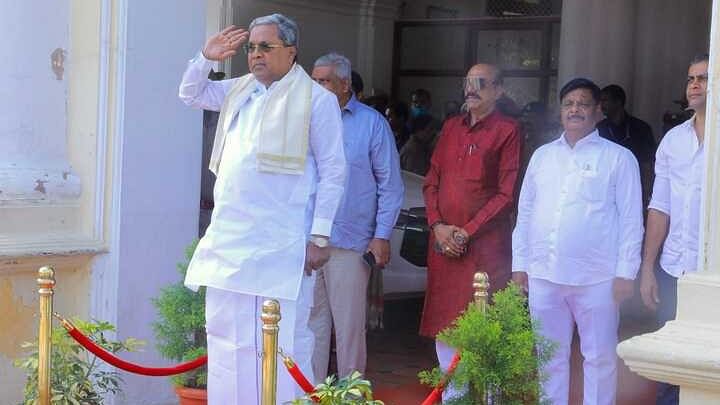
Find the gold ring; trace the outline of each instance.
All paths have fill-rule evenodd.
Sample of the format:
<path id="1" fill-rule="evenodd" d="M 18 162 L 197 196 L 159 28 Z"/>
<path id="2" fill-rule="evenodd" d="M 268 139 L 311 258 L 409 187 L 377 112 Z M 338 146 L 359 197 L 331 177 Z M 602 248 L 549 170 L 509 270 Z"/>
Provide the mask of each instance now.
<path id="1" fill-rule="evenodd" d="M 446 251 L 450 251 L 450 247 L 449 246 L 445 246 L 444 250 Z"/>

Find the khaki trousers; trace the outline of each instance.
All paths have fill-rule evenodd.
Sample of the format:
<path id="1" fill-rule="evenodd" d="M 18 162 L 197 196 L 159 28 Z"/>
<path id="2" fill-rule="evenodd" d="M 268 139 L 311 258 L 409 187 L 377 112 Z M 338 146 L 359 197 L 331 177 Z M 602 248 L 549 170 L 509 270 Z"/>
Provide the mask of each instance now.
<path id="1" fill-rule="evenodd" d="M 313 301 L 314 305 L 311 312 L 309 324 L 315 335 L 315 349 L 312 360 L 316 382 L 320 382 L 327 376 L 332 325 L 334 324 L 336 340 L 338 375 L 343 378 L 356 370 L 364 374 L 366 365 L 366 319 L 367 289 L 370 273 L 370 269 L 363 259 L 361 254 L 355 251 L 331 247 L 330 259 L 323 268 L 318 270 Z"/>

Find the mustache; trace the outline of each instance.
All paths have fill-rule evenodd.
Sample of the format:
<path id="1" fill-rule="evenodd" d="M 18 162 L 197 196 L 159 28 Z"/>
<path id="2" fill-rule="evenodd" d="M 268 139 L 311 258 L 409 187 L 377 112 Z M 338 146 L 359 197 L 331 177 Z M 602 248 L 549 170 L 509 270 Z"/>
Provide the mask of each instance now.
<path id="1" fill-rule="evenodd" d="M 480 98 L 480 95 L 479 97 L 478 93 L 470 91 L 465 93 L 465 97 L 466 99 L 472 97 L 476 98 Z"/>
<path id="2" fill-rule="evenodd" d="M 573 115 L 569 115 L 565 118 L 570 119 L 579 119 L 584 120 L 587 118 L 584 116 L 576 114 L 571 114 Z"/>

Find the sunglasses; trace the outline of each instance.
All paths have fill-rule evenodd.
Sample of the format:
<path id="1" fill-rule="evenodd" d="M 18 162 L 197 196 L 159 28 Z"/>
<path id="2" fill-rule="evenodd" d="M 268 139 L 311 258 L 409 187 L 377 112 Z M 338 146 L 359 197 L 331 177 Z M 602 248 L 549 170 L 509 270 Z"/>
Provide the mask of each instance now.
<path id="1" fill-rule="evenodd" d="M 279 44 L 272 44 L 264 42 L 261 42 L 257 44 L 251 43 L 246 43 L 242 45 L 243 51 L 247 54 L 251 54 L 256 51 L 260 51 L 262 53 L 268 53 L 277 48 L 283 48 L 288 47 L 291 45 Z"/>
<path id="2" fill-rule="evenodd" d="M 492 85 L 497 85 L 499 81 L 487 79 L 486 78 L 469 76 L 464 79 L 463 84 L 465 89 L 476 90 L 482 90 Z"/>

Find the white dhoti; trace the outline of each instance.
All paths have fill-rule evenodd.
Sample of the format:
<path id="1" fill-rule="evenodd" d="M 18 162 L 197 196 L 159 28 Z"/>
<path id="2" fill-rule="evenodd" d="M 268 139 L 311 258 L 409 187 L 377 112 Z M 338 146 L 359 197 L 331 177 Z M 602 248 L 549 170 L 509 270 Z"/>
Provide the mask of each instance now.
<path id="1" fill-rule="evenodd" d="M 264 297 L 244 294 L 212 288 L 208 288 L 206 298 L 206 321 L 208 352 L 208 405 L 249 405 L 261 403 L 262 366 L 262 336 L 260 316 Z M 279 347 L 294 359 L 298 366 L 310 381 L 314 381 L 311 364 L 311 359 L 314 346 L 314 335 L 307 326 L 312 302 L 315 275 L 311 277 L 303 277 L 298 301 L 280 299 L 281 320 L 279 326 Z M 282 404 L 302 396 L 303 392 L 292 379 L 280 360 L 278 360 L 277 404 Z"/>
<path id="2" fill-rule="evenodd" d="M 457 351 L 456 349 L 436 339 L 435 341 L 436 349 L 440 370 L 446 374 Z M 442 393 L 442 402 L 448 402 L 454 399 L 460 398 L 466 394 L 468 390 L 468 386 L 461 386 L 459 387 L 454 384 L 450 383 L 444 389 Z"/>
<path id="3" fill-rule="evenodd" d="M 557 284 L 537 278 L 529 278 L 529 306 L 532 317 L 540 321 L 540 331 L 543 336 L 557 344 L 554 354 L 543 370 L 548 378 L 543 385 L 545 397 L 554 405 L 567 405 L 569 400 L 570 357 L 574 325 L 577 324 L 581 351 L 584 358 L 583 366 L 584 382 L 584 405 L 615 405 L 617 383 L 616 356 L 618 321 L 618 307 L 614 302 L 612 280 L 586 286 L 574 286 Z"/>

